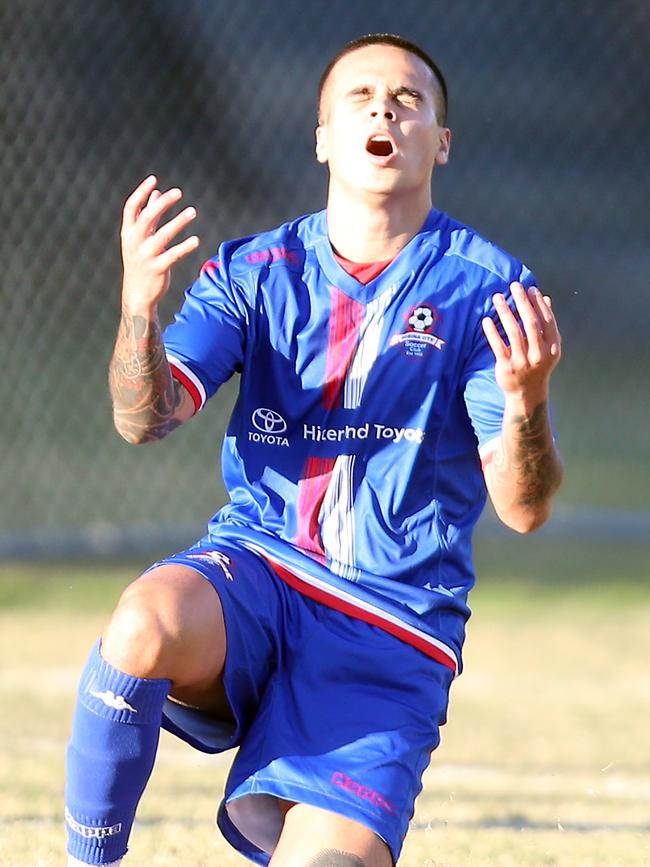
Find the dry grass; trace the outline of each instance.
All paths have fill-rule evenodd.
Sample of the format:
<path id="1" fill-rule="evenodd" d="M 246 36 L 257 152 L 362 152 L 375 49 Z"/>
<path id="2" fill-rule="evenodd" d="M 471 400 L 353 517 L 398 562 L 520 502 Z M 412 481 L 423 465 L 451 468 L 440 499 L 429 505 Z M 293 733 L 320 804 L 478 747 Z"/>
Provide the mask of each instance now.
<path id="1" fill-rule="evenodd" d="M 548 865 L 567 867 L 633 867 L 650 864 L 650 757 L 648 735 L 650 712 L 650 599 L 639 596 L 620 602 L 614 590 L 609 600 L 582 587 L 563 599 L 551 593 L 539 596 L 506 589 L 477 592 L 466 656 L 466 672 L 453 687 L 449 724 L 429 771 L 399 867 L 518 867 Z M 0 610 L 0 863 L 4 867 L 57 867 L 65 863 L 62 812 L 63 760 L 77 677 L 86 652 L 117 592 L 114 580 L 100 604 L 82 613 L 52 601 L 46 611 L 18 603 Z M 212 824 L 227 772 L 227 757 L 205 757 L 163 733 L 157 766 L 142 803 L 126 867 L 216 867 L 249 863 L 230 850 Z"/>

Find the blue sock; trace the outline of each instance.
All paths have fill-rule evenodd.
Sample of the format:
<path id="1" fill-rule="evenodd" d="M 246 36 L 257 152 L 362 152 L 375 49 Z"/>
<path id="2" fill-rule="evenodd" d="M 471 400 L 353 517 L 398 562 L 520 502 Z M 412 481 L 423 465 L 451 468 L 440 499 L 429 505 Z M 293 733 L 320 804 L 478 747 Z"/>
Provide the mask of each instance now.
<path id="1" fill-rule="evenodd" d="M 91 653 L 81 678 L 71 740 L 67 751 L 67 777 L 65 795 L 65 814 L 68 831 L 68 852 L 75 858 L 88 864 L 108 864 L 119 859 L 126 853 L 128 840 L 136 808 L 152 770 L 158 743 L 163 703 L 171 687 L 170 680 L 136 678 L 119 671 L 102 659 L 98 641 Z"/>

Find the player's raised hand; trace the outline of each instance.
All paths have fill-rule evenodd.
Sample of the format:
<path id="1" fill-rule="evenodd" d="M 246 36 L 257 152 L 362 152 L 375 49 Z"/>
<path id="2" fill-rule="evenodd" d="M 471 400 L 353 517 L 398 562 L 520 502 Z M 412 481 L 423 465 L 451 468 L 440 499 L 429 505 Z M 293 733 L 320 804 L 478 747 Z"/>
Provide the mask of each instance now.
<path id="1" fill-rule="evenodd" d="M 199 244 L 199 238 L 194 235 L 172 245 L 173 240 L 196 218 L 196 209 L 189 206 L 167 222 L 160 225 L 161 220 L 169 210 L 181 200 L 182 192 L 177 187 L 161 193 L 156 187 L 158 181 L 153 175 L 143 181 L 127 199 L 124 207 L 121 234 L 121 242 L 124 271 L 122 303 L 131 313 L 149 312 L 156 307 L 169 288 L 171 268 L 180 260 L 195 250 Z"/>
<path id="2" fill-rule="evenodd" d="M 549 378 L 561 355 L 561 339 L 549 296 L 545 296 L 535 287 L 526 290 L 520 282 L 513 282 L 510 287 L 521 323 L 517 319 L 502 294 L 496 294 L 493 300 L 508 342 L 502 339 L 494 321 L 488 317 L 483 319 L 483 330 L 496 358 L 495 373 L 497 382 L 506 395 L 535 398 L 544 396 L 548 389 Z"/>

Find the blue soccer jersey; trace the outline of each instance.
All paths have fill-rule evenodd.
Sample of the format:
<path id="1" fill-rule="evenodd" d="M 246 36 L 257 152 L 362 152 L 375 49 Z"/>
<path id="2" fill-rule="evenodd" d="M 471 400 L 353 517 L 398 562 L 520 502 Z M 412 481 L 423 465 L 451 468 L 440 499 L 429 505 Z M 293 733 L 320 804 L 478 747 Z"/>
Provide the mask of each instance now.
<path id="1" fill-rule="evenodd" d="M 236 542 L 266 558 L 280 577 L 301 592 L 329 606 L 379 626 L 458 672 L 468 610 L 466 597 L 474 582 L 470 536 L 487 498 L 479 456 L 489 451 L 501 432 L 504 396 L 494 380 L 494 357 L 481 327 L 482 316 L 496 317 L 491 298 L 496 291 L 509 296 L 510 281 L 534 282 L 527 267 L 445 214 L 433 209 L 421 230 L 376 278 L 364 286 L 337 264 L 329 241 L 324 210 L 254 237 L 222 244 L 218 256 L 206 263 L 164 339 L 173 374 L 188 388 L 198 410 L 235 371 L 241 375 L 240 391 L 223 446 L 223 476 L 231 501 L 212 518 L 207 532 L 213 541 Z"/>

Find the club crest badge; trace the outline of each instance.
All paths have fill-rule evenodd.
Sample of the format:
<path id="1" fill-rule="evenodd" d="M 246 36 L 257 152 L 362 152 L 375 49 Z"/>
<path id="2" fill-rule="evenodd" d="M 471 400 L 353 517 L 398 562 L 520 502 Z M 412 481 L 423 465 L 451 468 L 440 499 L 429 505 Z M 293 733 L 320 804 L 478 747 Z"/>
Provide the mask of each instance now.
<path id="1" fill-rule="evenodd" d="M 439 321 L 440 317 L 437 309 L 429 304 L 423 303 L 412 307 L 405 313 L 406 326 L 404 331 L 393 335 L 390 340 L 389 346 L 400 345 L 405 355 L 415 358 L 422 357 L 433 348 L 441 351 L 447 342 L 433 333 L 434 328 Z"/>

